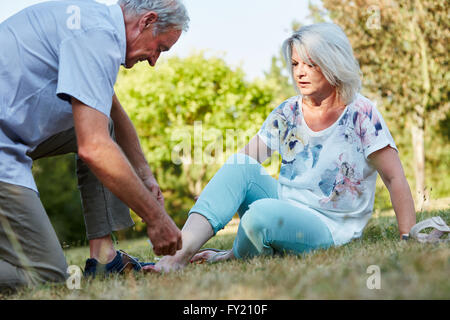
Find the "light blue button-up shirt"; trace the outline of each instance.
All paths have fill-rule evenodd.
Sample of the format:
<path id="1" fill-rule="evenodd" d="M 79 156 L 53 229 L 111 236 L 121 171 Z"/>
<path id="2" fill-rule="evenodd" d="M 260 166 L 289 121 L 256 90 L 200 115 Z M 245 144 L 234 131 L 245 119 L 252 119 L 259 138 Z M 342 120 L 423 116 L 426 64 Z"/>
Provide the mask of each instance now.
<path id="1" fill-rule="evenodd" d="M 108 6 L 89 0 L 51 1 L 28 7 L 0 24 L 0 181 L 37 190 L 31 171 L 32 161 L 26 154 L 51 136 L 74 126 L 70 97 L 74 97 L 90 107 L 110 116 L 114 84 L 121 64 L 125 64 L 126 46 L 125 26 L 122 10 L 118 5 Z"/>

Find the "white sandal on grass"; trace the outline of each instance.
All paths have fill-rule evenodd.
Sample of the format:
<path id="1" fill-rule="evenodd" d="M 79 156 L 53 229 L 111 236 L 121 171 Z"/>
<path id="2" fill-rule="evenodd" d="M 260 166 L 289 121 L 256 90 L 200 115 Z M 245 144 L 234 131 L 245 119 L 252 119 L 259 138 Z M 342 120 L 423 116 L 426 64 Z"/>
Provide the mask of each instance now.
<path id="1" fill-rule="evenodd" d="M 415 239 L 420 242 L 424 243 L 429 242 L 433 243 L 444 242 L 450 242 L 450 237 L 449 239 L 448 235 L 446 239 L 443 238 L 444 234 L 450 233 L 450 228 L 440 216 L 436 216 L 422 221 L 413 226 L 410 231 L 409 237 Z M 427 228 L 434 228 L 429 234 L 419 232 Z"/>

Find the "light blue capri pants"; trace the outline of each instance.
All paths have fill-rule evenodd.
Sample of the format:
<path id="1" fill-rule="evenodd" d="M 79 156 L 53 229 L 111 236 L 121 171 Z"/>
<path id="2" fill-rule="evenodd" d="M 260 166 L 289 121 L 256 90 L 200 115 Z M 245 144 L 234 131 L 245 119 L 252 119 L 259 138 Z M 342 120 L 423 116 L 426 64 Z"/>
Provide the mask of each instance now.
<path id="1" fill-rule="evenodd" d="M 270 176 L 258 162 L 249 156 L 240 153 L 232 155 L 206 186 L 195 204 L 188 214 L 197 213 L 202 215 L 210 222 L 215 234 L 227 224 L 237 211 L 240 217 L 240 223 L 233 247 L 233 252 L 236 258 L 249 258 L 259 255 L 269 255 L 285 253 L 298 254 L 305 253 L 315 249 L 327 248 L 335 244 L 327 226 L 314 214 L 293 205 L 286 201 L 278 199 L 277 186 L 277 180 Z"/>

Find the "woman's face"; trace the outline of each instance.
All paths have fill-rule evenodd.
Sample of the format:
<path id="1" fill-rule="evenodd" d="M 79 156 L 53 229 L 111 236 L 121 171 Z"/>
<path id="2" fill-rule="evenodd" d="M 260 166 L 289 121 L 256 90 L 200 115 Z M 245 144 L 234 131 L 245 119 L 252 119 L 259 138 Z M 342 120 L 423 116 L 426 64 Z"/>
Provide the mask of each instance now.
<path id="1" fill-rule="evenodd" d="M 294 46 L 292 46 L 292 69 L 294 77 L 296 84 L 300 91 L 302 96 L 308 97 L 314 100 L 322 100 L 330 95 L 335 89 L 328 81 L 325 77 L 321 71 L 319 66 L 314 64 L 310 65 L 302 60 Z"/>

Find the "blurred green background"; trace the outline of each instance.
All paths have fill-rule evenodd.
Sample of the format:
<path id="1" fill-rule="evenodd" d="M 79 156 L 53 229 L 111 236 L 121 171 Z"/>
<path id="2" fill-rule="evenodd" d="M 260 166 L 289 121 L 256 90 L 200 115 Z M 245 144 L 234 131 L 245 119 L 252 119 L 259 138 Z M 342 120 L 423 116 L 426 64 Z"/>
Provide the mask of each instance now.
<path id="1" fill-rule="evenodd" d="M 185 58 L 173 57 L 159 61 L 156 69 L 141 64 L 130 70 L 121 69 L 115 89 L 118 97 L 135 125 L 148 161 L 163 191 L 167 211 L 181 228 L 194 200 L 228 156 L 242 148 L 258 130 L 269 113 L 280 103 L 295 93 L 287 76 L 286 65 L 279 53 L 274 55 L 270 70 L 264 77 L 249 81 L 241 69 L 229 67 L 221 56 L 211 57 L 199 52 Z M 416 209 L 420 210 L 423 200 L 450 197 L 449 148 L 450 122 L 448 56 L 449 26 L 447 1 L 410 0 L 406 1 L 349 1 L 323 0 L 320 5 L 310 3 L 311 16 L 315 22 L 332 21 L 341 26 L 349 38 L 363 73 L 363 94 L 376 102 L 387 123 L 397 145 L 406 175 L 416 199 Z M 35 161 L 33 170 L 43 203 L 63 245 L 70 246 L 87 244 L 80 199 L 76 181 L 74 154 Z M 375 201 L 375 210 L 391 210 L 389 195 L 379 178 Z M 145 235 L 145 228 L 133 212 L 136 227 L 118 234 L 119 239 Z M 278 176 L 279 158 L 277 154 L 265 164 L 271 174 Z M 294 21 L 291 28 L 296 29 L 301 26 L 301 22 Z M 274 53 L 279 52 L 280 48 L 274 48 Z"/>

